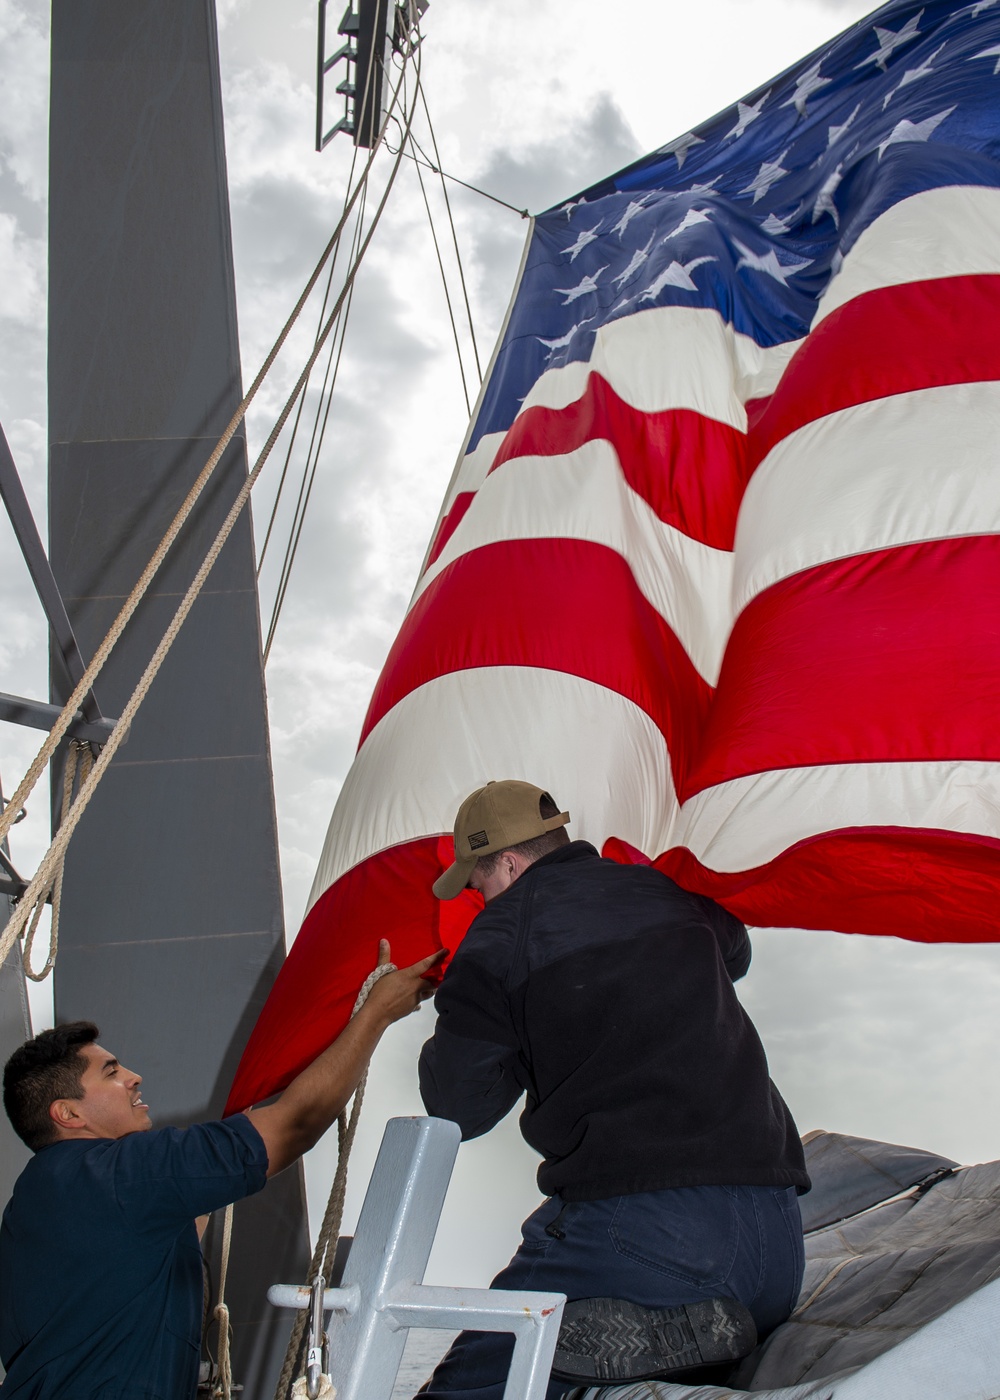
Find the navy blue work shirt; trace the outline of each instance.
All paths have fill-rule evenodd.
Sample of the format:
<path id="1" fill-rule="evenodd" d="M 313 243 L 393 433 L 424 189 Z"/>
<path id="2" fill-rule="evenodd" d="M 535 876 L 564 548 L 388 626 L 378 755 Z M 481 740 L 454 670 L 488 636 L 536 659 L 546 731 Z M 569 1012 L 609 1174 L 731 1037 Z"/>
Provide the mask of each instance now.
<path id="1" fill-rule="evenodd" d="M 265 1144 L 248 1117 L 240 1114 L 219 1122 L 134 1133 L 118 1139 L 60 1141 L 42 1148 L 22 1171 L 0 1225 L 0 1357 L 8 1374 L 0 1393 L 7 1400 L 193 1400 L 197 1390 L 204 1278 L 194 1218 L 263 1189 L 268 1162 Z"/>

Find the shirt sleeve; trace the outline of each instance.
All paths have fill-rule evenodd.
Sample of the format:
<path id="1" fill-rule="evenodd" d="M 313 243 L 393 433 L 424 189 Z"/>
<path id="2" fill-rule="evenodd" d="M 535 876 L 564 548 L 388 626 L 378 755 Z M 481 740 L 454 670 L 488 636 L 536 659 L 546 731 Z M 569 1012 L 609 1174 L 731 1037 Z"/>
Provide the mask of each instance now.
<path id="1" fill-rule="evenodd" d="M 131 1134 L 117 1141 L 112 1147 L 115 1194 L 120 1207 L 134 1229 L 143 1231 L 194 1219 L 259 1191 L 266 1184 L 268 1160 L 264 1141 L 246 1114 L 238 1114 L 224 1120 L 194 1125 L 186 1129 L 166 1128 Z"/>
<path id="2" fill-rule="evenodd" d="M 734 983 L 745 975 L 749 969 L 752 955 L 751 943 L 745 926 L 739 919 L 714 901 L 706 897 L 700 897 L 707 914 L 710 925 L 715 935 L 729 977 Z"/>
<path id="3" fill-rule="evenodd" d="M 501 981 L 464 945 L 446 973 L 435 999 L 438 1019 L 434 1035 L 422 1048 L 418 1069 L 421 1095 L 429 1115 L 456 1121 L 465 1140 L 485 1134 L 508 1113 L 521 1096 L 524 1088 L 518 1077 L 519 1051 L 507 1008 L 507 999 Z"/>

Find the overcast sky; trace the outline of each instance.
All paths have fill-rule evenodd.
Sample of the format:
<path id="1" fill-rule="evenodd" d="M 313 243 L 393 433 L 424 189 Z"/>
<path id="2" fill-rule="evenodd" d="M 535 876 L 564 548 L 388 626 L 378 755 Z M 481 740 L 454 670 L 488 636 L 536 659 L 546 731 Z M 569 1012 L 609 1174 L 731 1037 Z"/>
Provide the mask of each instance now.
<path id="1" fill-rule="evenodd" d="M 402 617 L 468 421 L 441 287 L 414 170 L 405 165 L 360 279 L 316 490 L 267 675 L 287 923 L 291 937 L 299 923 L 326 829 L 378 670 Z M 634 0 L 612 7 L 598 0 L 433 0 L 424 22 L 423 81 L 446 169 L 520 207 L 542 210 L 729 105 L 866 12 L 868 4 L 817 0 Z M 1000 950 L 772 930 L 755 933 L 755 963 L 740 992 L 762 1031 L 774 1074 L 803 1131 L 823 1127 L 925 1147 L 968 1161 L 1000 1157 L 995 1079 Z M 308 0 L 220 0 L 220 36 L 244 376 L 250 379 L 326 239 L 342 202 L 351 151 L 342 136 L 320 157 L 312 150 L 315 3 Z M 40 521 L 44 521 L 47 5 L 40 0 L 0 0 L 0 414 Z M 432 1266 L 433 1281 L 484 1283 L 515 1246 L 517 1222 L 535 1203 L 534 1162 L 511 1120 L 463 1151 Z M 514 212 L 454 188 L 453 199 L 481 355 L 488 360 L 508 301 L 527 226 Z M 5 519 L 0 521 L 1 689 L 41 697 L 46 689 L 45 630 Z M 413 1062 L 433 1017 L 427 1008 L 391 1033 L 378 1057 L 351 1187 L 348 1216 L 356 1213 L 386 1115 L 420 1111 Z M 5 788 L 11 790 L 37 747 L 37 735 L 6 725 L 0 759 Z M 249 419 L 250 447 L 258 447 L 297 367 L 289 358 Z M 12 837 L 14 860 L 29 872 L 45 846 L 43 799 Z M 326 1200 L 330 1155 L 321 1148 L 310 1181 L 313 1201 Z M 255 505 L 257 541 L 263 540 L 274 476 Z M 261 599 L 266 625 L 276 576 L 267 568 Z"/>

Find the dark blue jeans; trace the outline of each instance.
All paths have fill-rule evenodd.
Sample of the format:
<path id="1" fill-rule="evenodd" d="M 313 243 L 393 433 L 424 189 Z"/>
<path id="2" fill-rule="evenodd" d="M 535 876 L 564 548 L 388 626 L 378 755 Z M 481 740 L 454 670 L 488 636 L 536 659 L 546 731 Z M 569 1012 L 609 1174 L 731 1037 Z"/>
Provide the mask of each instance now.
<path id="1" fill-rule="evenodd" d="M 522 1244 L 508 1266 L 493 1281 L 494 1288 L 565 1293 L 568 1298 L 617 1297 L 647 1306 L 672 1306 L 725 1295 L 743 1302 L 752 1313 L 761 1338 L 790 1316 L 801 1285 L 804 1263 L 801 1221 L 795 1188 L 712 1186 L 673 1189 L 570 1204 L 551 1197 L 524 1222 Z M 511 1334 L 465 1332 L 458 1338 L 421 1394 L 422 1400 L 501 1400 L 513 1347 Z M 546 1400 L 555 1400 L 567 1387 L 565 1382 L 551 1381 Z"/>

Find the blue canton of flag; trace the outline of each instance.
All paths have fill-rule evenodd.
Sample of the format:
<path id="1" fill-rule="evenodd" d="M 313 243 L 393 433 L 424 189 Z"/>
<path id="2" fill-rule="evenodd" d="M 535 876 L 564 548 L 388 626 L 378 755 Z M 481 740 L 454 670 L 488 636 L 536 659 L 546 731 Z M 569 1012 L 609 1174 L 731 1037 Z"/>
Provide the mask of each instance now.
<path id="1" fill-rule="evenodd" d="M 485 435 L 508 428 L 530 387 L 546 369 L 588 358 L 598 329 L 635 311 L 666 305 L 715 307 L 733 327 L 767 346 L 802 338 L 810 327 L 818 300 L 865 227 L 899 199 L 939 185 L 994 185 L 997 176 L 991 159 L 1000 149 L 1000 7 L 997 0 L 978 0 L 971 5 L 890 3 L 760 89 L 570 202 L 537 217 L 520 287 L 469 446 Z"/>

